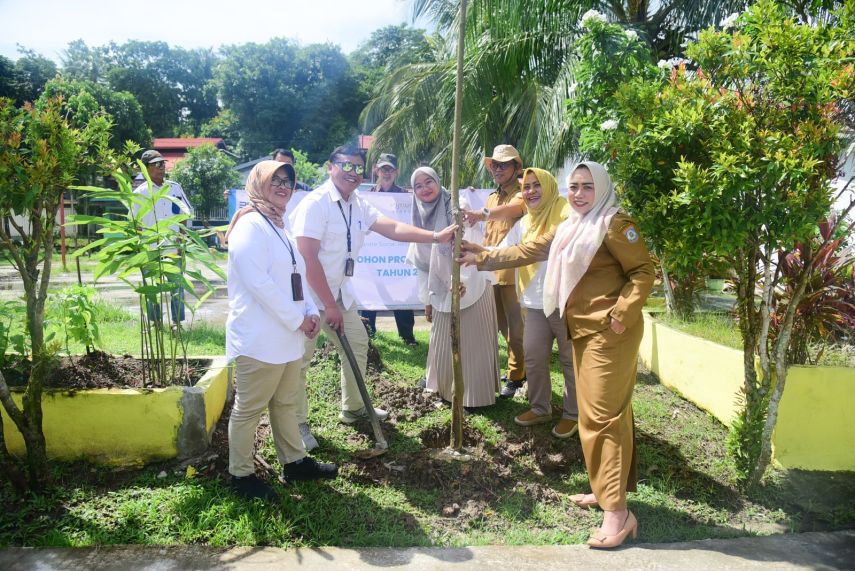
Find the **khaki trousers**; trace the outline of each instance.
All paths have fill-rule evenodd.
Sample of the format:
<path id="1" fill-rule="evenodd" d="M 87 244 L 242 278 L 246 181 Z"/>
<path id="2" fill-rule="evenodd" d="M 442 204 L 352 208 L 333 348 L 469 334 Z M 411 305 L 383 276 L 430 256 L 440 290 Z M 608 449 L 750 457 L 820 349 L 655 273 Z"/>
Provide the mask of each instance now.
<path id="1" fill-rule="evenodd" d="M 284 364 L 268 364 L 246 356 L 238 356 L 235 361 L 236 380 L 235 385 L 235 399 L 229 422 L 229 474 L 240 477 L 256 473 L 253 458 L 256 431 L 261 414 L 267 407 L 277 456 L 282 466 L 300 459 L 306 455 L 296 419 L 296 402 L 301 362 L 297 360 Z"/>
<path id="2" fill-rule="evenodd" d="M 525 352 L 525 367 L 527 372 L 528 398 L 532 411 L 539 416 L 552 414 L 552 389 L 550 375 L 550 369 L 553 341 L 557 341 L 559 359 L 564 379 L 564 392 L 562 418 L 577 420 L 579 413 L 576 398 L 576 385 L 573 367 L 573 357 L 572 344 L 569 338 L 566 324 L 556 309 L 547 319 L 542 309 L 527 308 L 525 315 L 524 348 Z"/>
<path id="3" fill-rule="evenodd" d="M 339 356 L 341 363 L 340 381 L 342 398 L 342 410 L 356 411 L 364 407 L 355 377 L 336 333 L 325 321 L 325 312 L 321 311 L 319 316 L 323 331 L 335 347 Z M 343 329 L 356 359 L 364 380 L 367 366 L 368 336 L 365 327 L 359 315 L 355 305 L 346 311 L 339 300 L 338 307 L 343 316 Z M 317 338 L 311 340 L 307 338 L 300 376 L 297 413 L 298 424 L 307 422 L 309 408 L 306 387 L 306 375 L 312 359 L 317 343 Z"/>
<path id="4" fill-rule="evenodd" d="M 519 302 L 515 285 L 493 285 L 499 333 L 505 338 L 508 346 L 508 359 L 507 376 L 508 380 L 519 381 L 526 378 L 524 343 L 524 311 Z"/>
<path id="5" fill-rule="evenodd" d="M 620 510 L 626 508 L 626 492 L 636 490 L 636 464 L 633 417 L 631 399 L 636 379 L 638 351 L 643 333 L 643 319 L 639 320 L 619 336 L 609 328 L 602 331 L 573 340 L 574 363 L 579 411 L 579 434 L 592 490 L 603 510 Z"/>

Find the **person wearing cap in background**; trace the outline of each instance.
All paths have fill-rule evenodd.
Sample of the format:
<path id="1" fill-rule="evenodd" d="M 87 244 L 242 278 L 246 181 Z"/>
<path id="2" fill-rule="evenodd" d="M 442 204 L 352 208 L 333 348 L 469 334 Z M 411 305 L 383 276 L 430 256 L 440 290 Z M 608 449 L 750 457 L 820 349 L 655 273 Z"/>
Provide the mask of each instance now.
<path id="1" fill-rule="evenodd" d="M 468 224 L 486 221 L 484 247 L 497 247 L 525 212 L 524 202 L 521 195 L 519 178 L 523 165 L 520 155 L 513 145 L 502 145 L 495 146 L 492 157 L 484 157 L 484 163 L 498 187 L 488 198 L 483 210 L 464 210 L 464 216 Z M 524 330 L 523 312 L 518 298 L 515 270 L 496 270 L 496 282 L 493 286 L 499 331 L 506 340 L 508 347 L 508 360 L 507 375 L 502 380 L 506 382 L 500 393 L 501 398 L 512 398 L 525 382 L 526 376 L 523 342 Z"/>
<path id="2" fill-rule="evenodd" d="M 370 191 L 374 192 L 406 193 L 406 191 L 395 183 L 398 173 L 397 158 L 394 154 L 384 153 L 379 155 L 374 167 L 374 173 L 376 177 L 377 183 Z M 413 334 L 414 322 L 414 314 L 412 310 L 393 310 L 398 333 L 408 346 L 418 346 Z M 361 310 L 360 315 L 368 322 L 369 334 L 373 336 L 376 331 L 376 319 L 377 311 L 369 310 Z"/>
<path id="3" fill-rule="evenodd" d="M 160 220 L 183 213 L 191 217 L 182 224 L 188 227 L 194 215 L 194 210 L 187 196 L 179 183 L 165 179 L 166 167 L 166 162 L 163 156 L 157 150 L 147 150 L 141 155 L 141 160 L 151 181 L 151 192 L 148 182 L 144 181 L 134 189 L 134 193 L 149 197 L 150 192 L 155 193 L 167 185 L 169 189 L 167 196 L 174 200 L 165 197 L 158 200 L 150 211 L 141 218 L 140 222 L 147 227 L 152 227 Z M 173 323 L 179 323 L 185 319 L 184 303 L 180 277 L 170 274 L 170 281 L 176 282 L 177 287 L 171 296 L 170 303 Z M 149 307 L 149 318 L 160 320 L 159 308 L 150 302 Z M 179 224 L 174 224 L 169 227 L 174 231 L 179 231 Z M 178 252 L 177 247 L 170 248 L 166 251 L 174 254 Z M 135 213 L 139 207 L 134 207 Z"/>

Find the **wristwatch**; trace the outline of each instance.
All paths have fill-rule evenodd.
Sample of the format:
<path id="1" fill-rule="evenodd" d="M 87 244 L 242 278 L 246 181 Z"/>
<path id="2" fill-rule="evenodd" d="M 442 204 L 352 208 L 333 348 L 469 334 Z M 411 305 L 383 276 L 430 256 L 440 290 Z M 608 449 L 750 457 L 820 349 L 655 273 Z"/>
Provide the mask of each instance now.
<path id="1" fill-rule="evenodd" d="M 437 243 L 439 238 L 439 236 L 438 232 L 434 231 L 432 235 L 432 241 L 433 243 Z"/>
<path id="2" fill-rule="evenodd" d="M 483 207 L 481 211 L 484 216 L 484 220 L 486 220 L 489 218 L 491 210 L 485 206 L 486 207 Z"/>

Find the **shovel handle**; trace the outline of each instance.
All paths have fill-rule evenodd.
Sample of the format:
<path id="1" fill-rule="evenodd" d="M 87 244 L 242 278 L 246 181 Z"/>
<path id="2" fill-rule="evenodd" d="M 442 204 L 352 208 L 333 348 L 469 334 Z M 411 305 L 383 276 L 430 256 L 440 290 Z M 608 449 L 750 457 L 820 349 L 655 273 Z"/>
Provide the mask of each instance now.
<path id="1" fill-rule="evenodd" d="M 374 409 L 363 378 L 355 357 L 346 335 L 341 331 L 334 329 L 337 335 L 356 380 L 359 391 L 370 420 L 375 437 L 375 448 L 385 450 L 388 446 L 382 431 L 379 420 Z"/>

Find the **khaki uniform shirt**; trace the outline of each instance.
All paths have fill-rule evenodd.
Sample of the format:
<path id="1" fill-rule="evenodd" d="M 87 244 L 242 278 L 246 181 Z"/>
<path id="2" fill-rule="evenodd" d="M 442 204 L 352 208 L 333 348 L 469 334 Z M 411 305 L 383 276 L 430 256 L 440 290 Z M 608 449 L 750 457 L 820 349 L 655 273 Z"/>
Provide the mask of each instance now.
<path id="1" fill-rule="evenodd" d="M 610 326 L 610 319 L 614 318 L 628 328 L 634 325 L 641 316 L 641 310 L 652 288 L 655 276 L 654 267 L 644 241 L 638 233 L 637 226 L 629 216 L 620 212 L 613 217 L 604 240 L 585 273 L 567 300 L 564 314 L 571 338 L 579 338 L 603 330 Z M 553 230 L 531 242 L 503 249 L 479 253 L 477 257 L 477 268 L 483 270 L 492 270 L 517 267 L 548 259 L 549 250 L 555 234 Z"/>
<path id="2" fill-rule="evenodd" d="M 520 194 L 520 186 L 515 178 L 504 187 L 499 188 L 488 196 L 485 206 L 490 209 L 507 204 L 519 204 L 524 205 L 524 201 Z M 516 219 L 486 220 L 484 246 L 497 246 L 505 237 L 516 222 Z M 496 271 L 496 285 L 516 285 L 516 273 L 513 269 Z"/>

